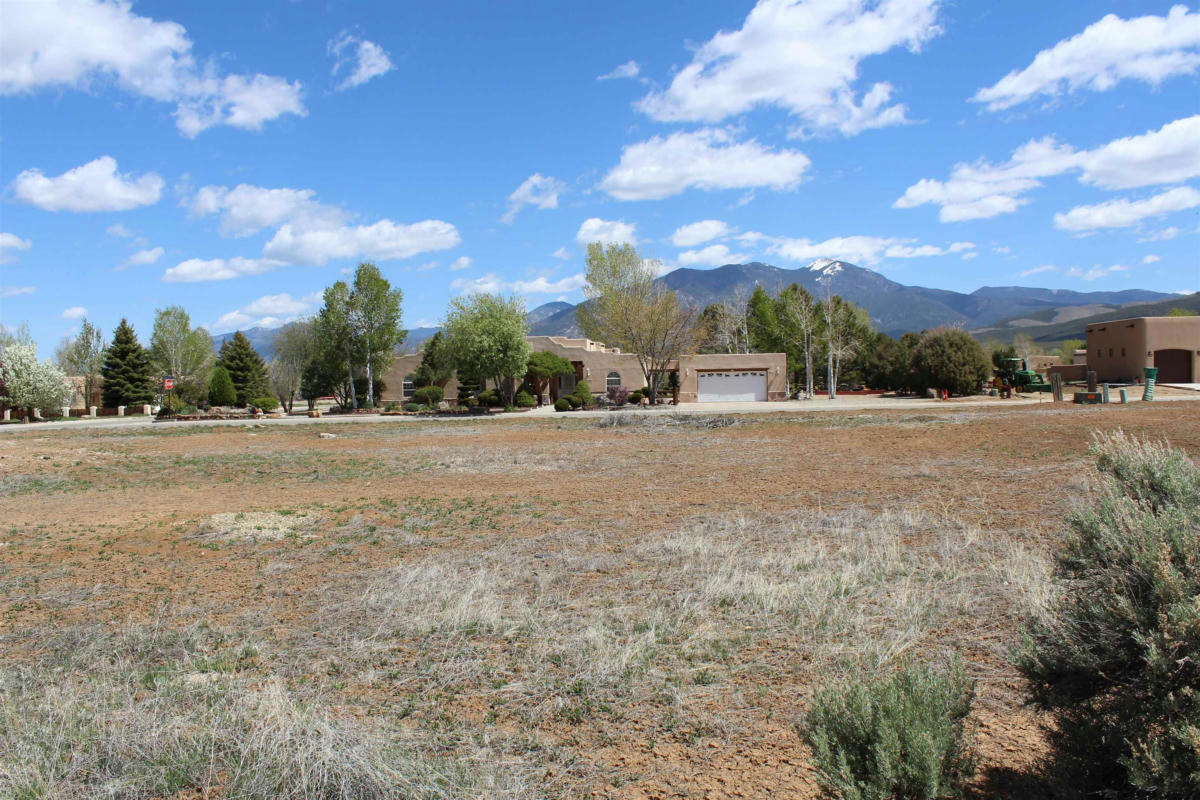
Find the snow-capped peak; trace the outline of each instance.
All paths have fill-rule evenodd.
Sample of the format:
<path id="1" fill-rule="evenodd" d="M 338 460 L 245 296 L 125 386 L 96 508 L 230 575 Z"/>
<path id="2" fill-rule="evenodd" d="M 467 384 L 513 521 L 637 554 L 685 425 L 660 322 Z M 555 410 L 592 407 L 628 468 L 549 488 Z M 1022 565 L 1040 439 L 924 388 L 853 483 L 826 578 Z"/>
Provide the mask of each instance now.
<path id="1" fill-rule="evenodd" d="M 809 264 L 807 268 L 811 271 L 821 273 L 827 277 L 831 277 L 842 270 L 840 263 L 835 260 L 827 258 L 820 258 Z"/>

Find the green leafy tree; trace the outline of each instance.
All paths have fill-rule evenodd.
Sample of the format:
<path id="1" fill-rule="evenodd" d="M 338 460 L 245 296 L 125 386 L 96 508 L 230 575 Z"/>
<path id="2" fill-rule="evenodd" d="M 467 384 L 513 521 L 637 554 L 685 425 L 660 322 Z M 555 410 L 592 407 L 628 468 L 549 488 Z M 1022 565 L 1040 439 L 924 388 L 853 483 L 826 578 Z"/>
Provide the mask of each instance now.
<path id="1" fill-rule="evenodd" d="M 349 296 L 348 317 L 357 348 L 365 365 L 368 403 L 373 406 L 375 396 L 374 375 L 386 372 L 391 365 L 396 349 L 404 340 L 406 333 L 401 327 L 401 313 L 402 291 L 393 289 L 374 263 L 361 263 L 356 270 L 353 285 Z"/>
<path id="2" fill-rule="evenodd" d="M 254 399 L 268 395 L 270 391 L 266 364 L 245 335 L 241 331 L 237 331 L 232 338 L 224 341 L 220 349 L 217 363 L 224 367 L 232 380 L 236 394 L 236 404 L 242 407 L 252 403 Z"/>
<path id="3" fill-rule="evenodd" d="M 138 342 L 134 328 L 123 318 L 114 332 L 113 339 L 105 353 L 104 363 L 101 371 L 104 383 L 102 395 L 104 407 L 131 406 L 151 403 L 153 396 L 150 360 L 148 351 Z"/>
<path id="4" fill-rule="evenodd" d="M 335 396 L 341 405 L 349 406 L 349 391 L 346 387 L 345 365 L 338 345 L 324 344 L 306 364 L 302 373 L 299 394 L 307 401 L 309 410 L 315 408 L 317 398 Z"/>
<path id="5" fill-rule="evenodd" d="M 422 360 L 412 375 L 412 379 L 415 387 L 436 386 L 444 389 L 446 385 L 454 375 L 454 361 L 446 337 L 439 331 L 424 343 L 421 349 Z"/>
<path id="6" fill-rule="evenodd" d="M 301 391 L 305 369 L 321 350 L 320 333 L 314 319 L 299 320 L 284 326 L 277 333 L 274 340 L 274 356 L 268 366 L 271 385 L 288 412 L 292 412 L 296 395 Z"/>
<path id="7" fill-rule="evenodd" d="M 73 390 L 67 376 L 52 361 L 38 362 L 36 345 L 21 343 L 6 346 L 0 356 L 0 384 L 3 388 L 0 402 L 7 406 L 27 409 L 31 418 L 35 409 L 57 414 L 59 409 L 69 403 Z"/>
<path id="8" fill-rule="evenodd" d="M 212 368 L 208 391 L 208 401 L 211 406 L 233 406 L 237 401 L 237 395 L 230 374 L 223 365 L 217 364 Z"/>
<path id="9" fill-rule="evenodd" d="M 512 405 L 517 380 L 525 374 L 530 351 L 526 336 L 526 321 L 524 303 L 519 298 L 506 299 L 494 294 L 475 293 L 467 297 L 454 298 L 451 302 L 443 326 L 455 363 L 461 374 L 482 376 L 492 380 L 508 405 Z"/>
<path id="10" fill-rule="evenodd" d="M 1073 363 L 1075 350 L 1082 349 L 1086 346 L 1085 340 L 1079 339 L 1066 339 L 1061 346 L 1061 363 L 1065 365 L 1069 365 Z"/>
<path id="11" fill-rule="evenodd" d="M 673 360 L 694 348 L 698 328 L 696 311 L 679 303 L 675 292 L 655 282 L 659 264 L 643 259 L 633 245 L 590 243 L 587 250 L 586 284 L 583 291 L 588 301 L 577 308 L 576 317 L 585 335 L 636 355 L 647 383 L 651 403 L 655 402 L 658 380 Z"/>
<path id="12" fill-rule="evenodd" d="M 90 323 L 86 317 L 82 321 L 80 331 L 76 336 L 65 339 L 57 351 L 56 360 L 58 364 L 68 375 L 82 378 L 84 407 L 91 405 L 100 384 L 105 352 L 105 344 L 101 330 Z"/>
<path id="13" fill-rule="evenodd" d="M 1016 664 L 1030 685 L 1036 705 L 1053 713 L 1051 775 L 1061 783 L 1063 797 L 1135 797 L 1180 800 L 1200 798 L 1200 468 L 1181 450 L 1131 437 L 1120 431 L 1097 434 L 1092 450 L 1101 477 L 1091 503 L 1067 516 L 1070 532 L 1055 565 L 1061 588 L 1045 612 L 1032 618 L 1016 651 Z"/>
<path id="14" fill-rule="evenodd" d="M 546 351 L 539 351 L 531 354 L 527 362 L 525 379 L 534 389 L 534 393 L 539 397 L 544 396 L 548 389 L 549 383 L 554 377 L 563 376 L 574 373 L 574 368 L 570 361 L 556 354 Z"/>
<path id="15" fill-rule="evenodd" d="M 945 389 L 954 394 L 963 395 L 974 393 L 989 375 L 988 365 L 980 344 L 966 332 L 951 328 L 940 328 L 923 333 L 913 352 L 912 361 L 915 386 L 921 391 L 931 388 Z"/>
<path id="16" fill-rule="evenodd" d="M 174 393 L 187 403 L 196 404 L 206 393 L 212 368 L 216 358 L 211 337 L 203 327 L 191 328 L 189 314 L 179 305 L 157 310 L 151 338 L 150 354 L 152 371 L 156 379 L 168 376 L 174 377 Z"/>
<path id="17" fill-rule="evenodd" d="M 1171 317 L 1185 317 L 1196 316 L 1200 313 L 1195 310 L 1181 307 L 1174 307 L 1169 309 L 1166 316 Z"/>
<path id="18" fill-rule="evenodd" d="M 899 340 L 894 340 L 885 334 L 879 334 L 871 354 L 864 365 L 863 378 L 867 385 L 873 388 L 888 391 L 906 391 L 912 389 L 911 362 L 912 336 L 907 334 Z"/>
<path id="19" fill-rule="evenodd" d="M 324 295 L 324 304 L 317 318 L 317 324 L 322 338 L 331 350 L 325 354 L 330 357 L 336 351 L 341 358 L 344 379 L 337 382 L 347 387 L 346 398 L 342 403 L 353 409 L 358 409 L 358 399 L 354 381 L 356 368 L 363 363 L 361 352 L 356 346 L 350 286 L 343 281 L 338 281 L 326 289 Z"/>

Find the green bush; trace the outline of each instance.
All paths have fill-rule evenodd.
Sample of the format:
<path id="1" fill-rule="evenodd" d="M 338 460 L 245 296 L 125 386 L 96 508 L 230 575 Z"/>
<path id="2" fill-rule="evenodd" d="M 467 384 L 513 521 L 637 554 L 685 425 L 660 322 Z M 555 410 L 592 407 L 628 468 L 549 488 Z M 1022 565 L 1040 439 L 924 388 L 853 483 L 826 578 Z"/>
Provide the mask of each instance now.
<path id="1" fill-rule="evenodd" d="M 974 690 L 957 660 L 948 671 L 936 672 L 919 665 L 907 665 L 889 677 L 867 682 L 859 679 L 818 692 L 804 720 L 798 724 L 802 736 L 812 751 L 818 782 L 826 797 L 844 800 L 869 800 L 930 799 L 960 796 L 975 767 L 967 743 L 966 719 L 970 712 Z"/>
<path id="2" fill-rule="evenodd" d="M 383 410 L 389 412 L 393 412 L 401 409 L 401 404 L 396 401 L 388 401 L 385 405 Z"/>
<path id="3" fill-rule="evenodd" d="M 923 333 L 912 354 L 912 368 L 915 386 L 919 392 L 930 388 L 945 389 L 954 394 L 963 395 L 975 393 L 991 373 L 985 356 L 979 343 L 965 331 L 949 328 L 941 328 Z"/>
<path id="4" fill-rule="evenodd" d="M 407 412 L 417 412 L 421 410 L 421 404 L 410 402 L 403 405 L 403 410 Z"/>
<path id="5" fill-rule="evenodd" d="M 251 403 L 254 407 L 261 409 L 265 412 L 271 412 L 276 410 L 279 406 L 278 399 L 272 396 L 263 396 L 252 400 Z"/>
<path id="6" fill-rule="evenodd" d="M 514 400 L 515 406 L 521 408 L 528 408 L 536 406 L 537 402 L 533 395 L 524 389 L 520 389 L 516 394 Z"/>
<path id="7" fill-rule="evenodd" d="M 594 401 L 593 394 L 588 383 L 580 379 L 577 383 L 573 393 L 575 397 L 580 398 L 583 406 L 591 405 Z"/>
<path id="8" fill-rule="evenodd" d="M 488 389 L 479 392 L 476 396 L 479 404 L 491 407 L 498 407 L 503 405 L 503 400 L 498 392 L 493 389 Z"/>
<path id="9" fill-rule="evenodd" d="M 444 390 L 438 386 L 428 386 L 417 389 L 412 396 L 412 401 L 435 409 L 444 398 Z"/>
<path id="10" fill-rule="evenodd" d="M 560 399 L 565 399 L 570 405 L 571 409 L 578 409 L 583 405 L 583 401 L 579 397 L 575 395 L 570 395 L 566 397 Z"/>
<path id="11" fill-rule="evenodd" d="M 228 371 L 222 365 L 217 365 L 213 370 L 210 380 L 208 398 L 211 406 L 230 406 L 236 403 L 236 392 Z"/>
<path id="12" fill-rule="evenodd" d="M 168 394 L 163 397 L 162 403 L 157 414 L 157 418 L 167 418 L 184 412 L 186 405 L 181 399 L 171 394 Z"/>
<path id="13" fill-rule="evenodd" d="M 572 407 L 568 399 L 564 397 L 555 401 L 554 408 L 556 412 L 564 412 L 568 410 Z"/>
<path id="14" fill-rule="evenodd" d="M 1092 449 L 1103 481 L 1091 505 L 1068 515 L 1071 532 L 1055 566 L 1064 587 L 1044 614 L 1030 621 L 1015 654 L 1016 665 L 1029 681 L 1036 704 L 1054 713 L 1051 772 L 1069 791 L 1086 795 L 1200 798 L 1200 468 L 1179 450 L 1116 433 L 1096 435 Z"/>
<path id="15" fill-rule="evenodd" d="M 627 402 L 631 404 L 640 404 L 643 398 L 643 392 L 639 390 L 634 390 L 628 395 Z"/>

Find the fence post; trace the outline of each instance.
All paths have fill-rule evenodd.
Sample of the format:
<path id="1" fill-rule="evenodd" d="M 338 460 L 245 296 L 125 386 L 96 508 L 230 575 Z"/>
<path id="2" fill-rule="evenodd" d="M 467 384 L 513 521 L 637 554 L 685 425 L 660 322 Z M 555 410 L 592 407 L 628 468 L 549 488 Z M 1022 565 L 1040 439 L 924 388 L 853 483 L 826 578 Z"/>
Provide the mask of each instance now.
<path id="1" fill-rule="evenodd" d="M 90 406 L 89 411 L 89 417 L 97 417 L 98 413 L 98 406 Z"/>
<path id="2" fill-rule="evenodd" d="M 121 417 L 125 416 L 126 406 L 122 405 L 117 406 L 117 417 Z"/>

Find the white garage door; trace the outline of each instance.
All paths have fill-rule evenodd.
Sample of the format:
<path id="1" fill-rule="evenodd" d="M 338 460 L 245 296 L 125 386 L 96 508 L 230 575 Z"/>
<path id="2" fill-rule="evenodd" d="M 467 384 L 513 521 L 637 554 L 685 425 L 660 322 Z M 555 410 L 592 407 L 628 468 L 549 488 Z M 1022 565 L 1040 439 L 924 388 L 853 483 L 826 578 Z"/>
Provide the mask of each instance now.
<path id="1" fill-rule="evenodd" d="M 766 371 L 733 371 L 729 372 L 698 372 L 698 402 L 741 402 L 766 401 Z"/>

